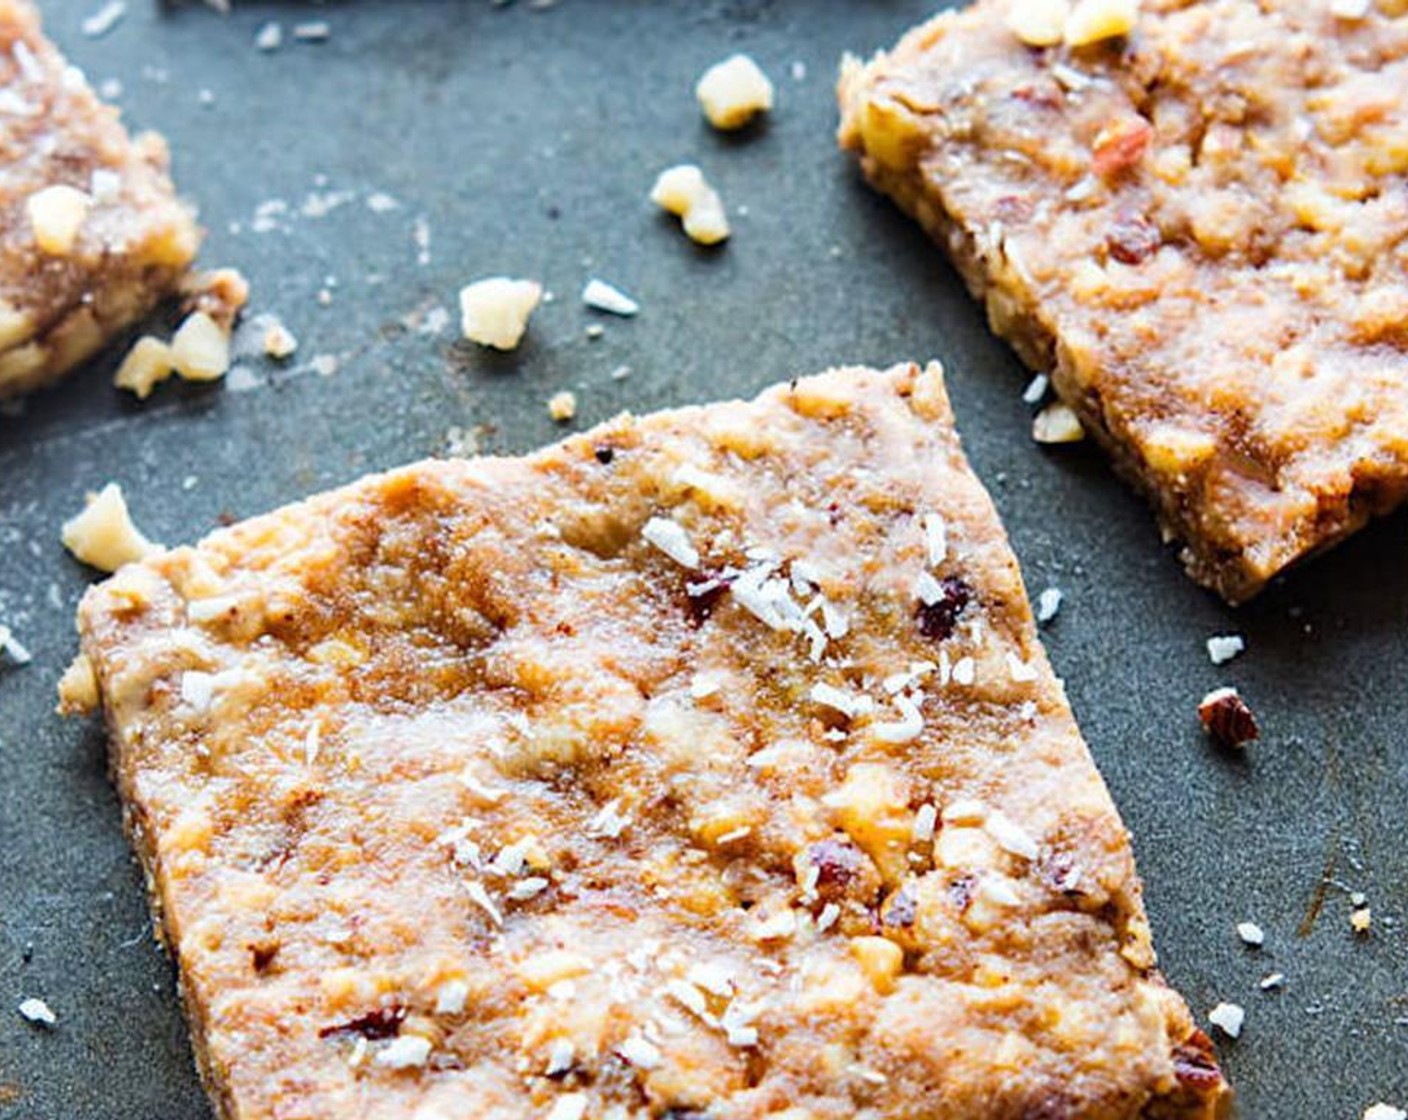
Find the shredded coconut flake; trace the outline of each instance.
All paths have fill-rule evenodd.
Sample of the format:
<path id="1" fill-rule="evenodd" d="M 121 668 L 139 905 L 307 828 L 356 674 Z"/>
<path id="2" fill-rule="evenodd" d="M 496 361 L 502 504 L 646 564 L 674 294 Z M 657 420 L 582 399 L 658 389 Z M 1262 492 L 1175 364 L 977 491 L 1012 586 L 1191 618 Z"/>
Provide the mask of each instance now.
<path id="1" fill-rule="evenodd" d="M 1265 939 L 1265 934 L 1261 927 L 1253 922 L 1245 921 L 1237 924 L 1236 928 L 1238 936 L 1245 944 L 1255 947 L 1263 946 Z"/>
<path id="2" fill-rule="evenodd" d="M 1408 1120 L 1408 1111 L 1383 1103 L 1376 1103 L 1366 1108 L 1362 1115 L 1362 1120 Z"/>
<path id="3" fill-rule="evenodd" d="M 1060 608 L 1063 598 L 1063 594 L 1059 588 L 1050 587 L 1043 590 L 1039 595 L 1037 601 L 1036 615 L 1038 623 L 1045 623 L 1054 619 Z"/>
<path id="4" fill-rule="evenodd" d="M 871 711 L 873 707 L 873 701 L 868 697 L 849 692 L 823 682 L 819 682 L 811 688 L 809 695 L 813 702 L 836 710 L 848 718 L 853 718 Z"/>
<path id="5" fill-rule="evenodd" d="M 482 883 L 476 880 L 472 880 L 466 883 L 466 890 L 469 896 L 490 918 L 496 926 L 503 926 L 502 914 L 489 895 Z"/>
<path id="6" fill-rule="evenodd" d="M 587 825 L 588 834 L 613 839 L 619 837 L 630 822 L 630 818 L 620 813 L 620 799 L 613 799 L 598 812 Z"/>
<path id="7" fill-rule="evenodd" d="M 937 567 L 945 561 L 948 555 L 947 528 L 944 518 L 936 513 L 926 513 L 922 519 L 928 564 L 932 568 Z"/>
<path id="8" fill-rule="evenodd" d="M 889 743 L 910 743 L 922 733 L 925 723 L 919 705 L 914 698 L 902 693 L 895 696 L 893 702 L 902 717 L 897 721 L 878 723 L 871 726 L 871 733 L 877 741 Z"/>
<path id="9" fill-rule="evenodd" d="M 1220 1029 L 1230 1038 L 1235 1039 L 1239 1037 L 1245 1021 L 1245 1009 L 1236 1003 L 1220 1002 L 1208 1013 L 1208 1021 L 1214 1026 Z"/>
<path id="10" fill-rule="evenodd" d="M 1216 635 L 1207 639 L 1206 646 L 1209 658 L 1214 665 L 1220 665 L 1229 661 L 1245 651 L 1245 639 L 1240 635 L 1232 634 L 1230 635 Z"/>
<path id="11" fill-rule="evenodd" d="M 1015 682 L 1030 682 L 1036 680 L 1038 676 L 1038 672 L 1035 666 L 1018 658 L 1013 652 L 1007 652 L 1006 659 L 1011 679 Z"/>
<path id="12" fill-rule="evenodd" d="M 952 675 L 952 680 L 959 685 L 970 686 L 975 682 L 976 666 L 973 657 L 963 657 L 953 666 Z"/>
<path id="13" fill-rule="evenodd" d="M 640 309 L 638 302 L 614 286 L 597 278 L 590 278 L 584 288 L 582 294 L 582 300 L 588 306 L 597 310 L 624 317 L 636 316 Z"/>
<path id="14" fill-rule="evenodd" d="M 936 806 L 931 803 L 926 803 L 917 810 L 911 831 L 912 840 L 916 843 L 925 843 L 931 841 L 935 834 L 938 815 Z"/>
<path id="15" fill-rule="evenodd" d="M 46 1027 L 53 1027 L 57 1022 L 57 1015 L 44 1000 L 36 997 L 31 997 L 23 1000 L 18 1006 L 18 1013 L 29 1022 Z"/>
<path id="16" fill-rule="evenodd" d="M 548 1060 L 546 1067 L 547 1076 L 555 1076 L 566 1072 L 570 1070 L 575 1061 L 575 1048 L 573 1042 L 569 1039 L 560 1037 L 553 1040 L 549 1047 Z"/>
<path id="17" fill-rule="evenodd" d="M 1038 374 L 1031 379 L 1021 396 L 1025 403 L 1033 405 L 1040 403 L 1046 395 L 1049 388 L 1049 377 L 1044 374 Z"/>
<path id="18" fill-rule="evenodd" d="M 424 1066 L 432 1049 L 430 1041 L 423 1037 L 415 1035 L 401 1035 L 389 1041 L 376 1055 L 374 1064 L 391 1069 L 406 1069 Z"/>
<path id="19" fill-rule="evenodd" d="M 651 517 L 641 530 L 642 538 L 683 567 L 694 569 L 699 566 L 700 556 L 683 527 L 673 520 L 659 517 Z"/>
<path id="20" fill-rule="evenodd" d="M 435 1006 L 435 1013 L 442 1015 L 456 1015 L 461 1013 L 465 1008 L 470 990 L 468 984 L 459 978 L 446 981 L 440 985 Z"/>
<path id="21" fill-rule="evenodd" d="M 823 907 L 817 919 L 817 931 L 825 932 L 836 924 L 840 916 L 840 909 L 837 904 L 828 902 Z"/>

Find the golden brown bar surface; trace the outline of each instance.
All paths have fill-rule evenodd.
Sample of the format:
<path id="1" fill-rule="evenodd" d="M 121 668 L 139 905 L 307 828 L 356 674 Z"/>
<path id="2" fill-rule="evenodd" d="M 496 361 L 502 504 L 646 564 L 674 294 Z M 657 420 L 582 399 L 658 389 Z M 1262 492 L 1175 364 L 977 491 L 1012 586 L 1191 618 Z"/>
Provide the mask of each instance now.
<path id="1" fill-rule="evenodd" d="M 160 298 L 172 292 L 192 261 L 199 239 L 191 212 L 176 199 L 168 173 L 165 141 L 152 132 L 129 138 L 115 109 L 100 103 L 80 72 L 69 65 L 41 32 L 37 9 L 27 0 L 0 0 L 0 265 L 0 399 L 26 392 L 53 380 L 97 351 L 107 340 L 150 310 Z"/>
<path id="2" fill-rule="evenodd" d="M 1254 594 L 1277 572 L 1397 506 L 1408 492 L 1408 187 L 1408 24 L 1398 3 L 1220 0 L 1145 2 L 1129 35 L 1083 47 L 1023 45 L 1014 26 L 1031 38 L 1041 8 L 1060 10 L 1060 0 L 982 0 L 966 10 L 942 14 L 866 65 L 848 64 L 841 82 L 841 144 L 859 153 L 866 174 L 948 248 L 970 287 L 986 304 L 990 323 L 1034 369 L 1051 373 L 1056 390 L 1154 503 L 1167 535 L 1182 541 L 1189 573 L 1235 602 Z M 1126 0 L 1087 0 L 1087 7 L 1120 8 Z"/>
<path id="3" fill-rule="evenodd" d="M 111 733 L 112 767 L 167 941 L 177 958 L 203 1075 L 224 1119 L 370 1117 L 595 1120 L 673 1116 L 794 1120 L 1211 1117 L 1227 1095 L 1206 1039 L 1158 973 L 1127 833 L 1093 764 L 1036 635 L 1018 569 L 990 500 L 961 454 L 939 369 L 839 370 L 739 401 L 615 421 L 526 458 L 431 461 L 372 477 L 127 567 L 85 596 L 79 622 Z"/>

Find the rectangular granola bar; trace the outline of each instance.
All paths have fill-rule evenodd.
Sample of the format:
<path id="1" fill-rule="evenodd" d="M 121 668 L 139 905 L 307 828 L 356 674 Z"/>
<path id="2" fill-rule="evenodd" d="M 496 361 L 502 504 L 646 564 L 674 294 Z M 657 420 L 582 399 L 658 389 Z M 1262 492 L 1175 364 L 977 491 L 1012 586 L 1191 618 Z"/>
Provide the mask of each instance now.
<path id="1" fill-rule="evenodd" d="M 1015 560 L 987 495 L 963 459 L 937 366 L 843 370 L 772 389 L 757 399 L 617 420 L 526 458 L 432 461 L 373 477 L 128 566 L 84 597 L 79 624 L 111 733 L 112 768 L 166 938 L 178 961 L 199 1063 L 222 1119 L 772 1117 L 782 1120 L 1211 1117 L 1227 1094 L 1207 1041 L 1158 974 L 1128 838 L 1037 639 Z"/>
<path id="2" fill-rule="evenodd" d="M 115 110 L 101 103 L 85 80 L 42 34 L 37 8 L 26 0 L 0 0 L 0 269 L 0 399 L 47 384 L 97 351 L 108 339 L 149 311 L 160 298 L 173 291 L 193 258 L 199 238 L 192 214 L 174 195 L 164 140 L 152 132 L 129 138 Z"/>
<path id="3" fill-rule="evenodd" d="M 1235 603 L 1254 594 L 1276 573 L 1400 504 L 1408 490 L 1408 190 L 1408 24 L 1394 0 L 1194 0 L 1077 0 L 982 0 L 964 11 L 943 13 L 864 66 L 851 62 L 841 78 L 841 144 L 859 153 L 866 174 L 946 246 L 997 331 L 1036 371 L 1049 372 L 1059 395 L 1154 503 L 1167 535 L 1182 541 L 1189 573 Z"/>

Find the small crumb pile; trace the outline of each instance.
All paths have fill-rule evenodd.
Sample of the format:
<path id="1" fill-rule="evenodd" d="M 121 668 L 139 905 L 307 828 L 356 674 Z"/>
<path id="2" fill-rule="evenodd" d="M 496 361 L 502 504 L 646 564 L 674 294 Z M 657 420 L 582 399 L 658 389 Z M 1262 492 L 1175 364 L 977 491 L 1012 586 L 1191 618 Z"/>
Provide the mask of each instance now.
<path id="1" fill-rule="evenodd" d="M 723 131 L 731 131 L 744 127 L 760 114 L 773 109 L 775 94 L 773 84 L 752 58 L 740 52 L 706 69 L 696 85 L 696 95 L 705 116 L 712 126 Z"/>
<path id="2" fill-rule="evenodd" d="M 659 175 L 651 193 L 651 200 L 666 211 L 681 218 L 684 231 L 696 244 L 713 245 L 726 240 L 730 234 L 730 228 L 721 198 L 705 179 L 700 168 L 690 163 L 668 168 Z"/>
<path id="3" fill-rule="evenodd" d="M 114 386 L 133 392 L 139 399 L 147 399 L 156 385 L 174 374 L 187 381 L 215 381 L 225 376 L 231 365 L 231 335 L 236 319 L 248 300 L 248 282 L 234 269 L 219 269 L 195 277 L 186 291 L 188 313 L 168 343 L 152 335 L 141 336 L 132 346 L 115 372 Z"/>
<path id="4" fill-rule="evenodd" d="M 576 416 L 577 402 L 575 394 L 568 390 L 563 390 L 553 395 L 547 402 L 548 413 L 555 422 L 566 422 Z"/>
<path id="5" fill-rule="evenodd" d="M 543 292 L 541 284 L 533 280 L 515 279 L 500 276 L 483 279 L 467 285 L 459 293 L 463 337 L 480 345 L 506 351 L 515 349 L 521 341 L 527 328 L 529 318 L 542 300 Z"/>

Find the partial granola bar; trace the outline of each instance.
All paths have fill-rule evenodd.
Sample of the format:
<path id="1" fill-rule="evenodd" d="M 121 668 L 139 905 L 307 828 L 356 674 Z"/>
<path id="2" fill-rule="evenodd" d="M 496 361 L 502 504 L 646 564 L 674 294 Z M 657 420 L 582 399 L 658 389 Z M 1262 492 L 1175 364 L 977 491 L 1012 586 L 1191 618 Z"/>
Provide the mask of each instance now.
<path id="1" fill-rule="evenodd" d="M 0 0 L 0 196 L 0 399 L 47 384 L 97 351 L 109 338 L 148 312 L 161 297 L 173 291 L 191 262 L 200 239 L 191 213 L 173 194 L 165 142 L 152 132 L 129 138 L 115 110 L 101 103 L 78 70 L 70 66 L 41 32 L 37 8 L 26 0 Z"/>
<path id="2" fill-rule="evenodd" d="M 1033 369 L 1050 373 L 1057 392 L 1155 504 L 1166 535 L 1182 541 L 1189 573 L 1235 603 L 1254 594 L 1276 573 L 1397 506 L 1408 492 L 1408 193 L 1408 24 L 1395 1 L 1151 0 L 982 0 L 967 10 L 943 13 L 867 64 L 847 63 L 841 80 L 841 144 L 859 154 L 866 174 L 945 245 L 997 331 Z"/>
<path id="3" fill-rule="evenodd" d="M 202 1071 L 222 1119 L 719 1117 L 799 1120 L 1210 1117 L 1227 1095 L 1208 1042 L 1158 974 L 1128 838 L 1037 640 L 1017 566 L 991 503 L 960 452 L 938 368 L 846 369 L 769 390 L 757 399 L 618 420 L 526 458 L 430 461 L 365 480 L 131 565 L 88 593 L 79 612 L 83 646 L 111 730 L 112 768 L 182 985 Z"/>

